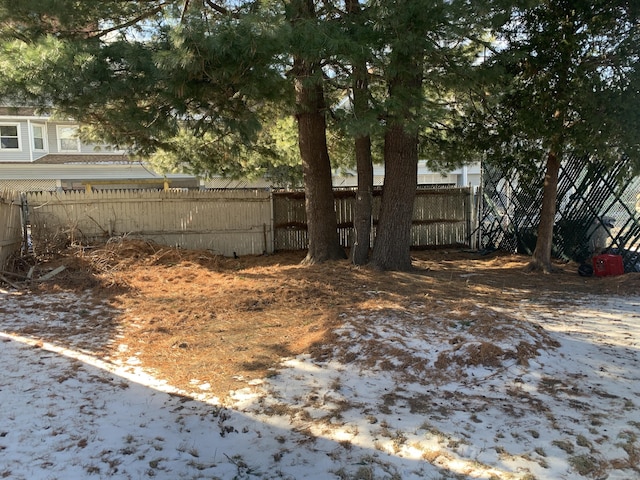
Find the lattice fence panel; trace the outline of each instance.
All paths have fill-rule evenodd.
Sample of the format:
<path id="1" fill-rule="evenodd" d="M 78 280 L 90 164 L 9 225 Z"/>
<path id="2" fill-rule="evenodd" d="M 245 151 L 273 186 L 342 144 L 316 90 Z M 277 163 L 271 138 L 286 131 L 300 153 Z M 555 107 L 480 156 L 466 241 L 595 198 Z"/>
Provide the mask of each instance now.
<path id="1" fill-rule="evenodd" d="M 561 166 L 558 188 L 557 209 L 554 232 L 553 254 L 558 258 L 580 262 L 587 261 L 595 252 L 610 252 L 622 254 L 626 271 L 640 271 L 640 178 L 624 179 L 625 163 L 621 161 L 612 166 L 590 159 L 571 156 Z M 480 247 L 488 250 L 497 249 L 528 254 L 532 253 L 535 246 L 542 196 L 544 169 L 542 163 L 536 171 L 525 174 L 516 170 L 485 164 L 483 168 L 482 203 L 479 221 L 478 233 Z"/>

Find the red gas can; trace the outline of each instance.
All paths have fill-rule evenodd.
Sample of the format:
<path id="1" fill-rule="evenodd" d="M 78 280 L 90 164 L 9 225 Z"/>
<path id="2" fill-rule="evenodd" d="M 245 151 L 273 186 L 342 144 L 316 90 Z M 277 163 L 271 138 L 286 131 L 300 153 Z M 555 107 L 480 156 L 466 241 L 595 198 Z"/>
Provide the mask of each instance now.
<path id="1" fill-rule="evenodd" d="M 601 254 L 593 257 L 593 262 L 594 274 L 597 276 L 607 276 L 622 275 L 624 272 L 624 268 L 622 256 L 613 254 Z"/>

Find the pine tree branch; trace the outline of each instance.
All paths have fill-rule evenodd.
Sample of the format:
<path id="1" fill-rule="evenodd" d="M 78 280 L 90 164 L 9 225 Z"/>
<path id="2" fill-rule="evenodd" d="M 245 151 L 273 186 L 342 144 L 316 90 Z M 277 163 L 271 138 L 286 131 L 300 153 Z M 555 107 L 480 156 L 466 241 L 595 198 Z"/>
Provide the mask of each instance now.
<path id="1" fill-rule="evenodd" d="M 116 25 L 108 29 L 99 31 L 91 38 L 100 38 L 113 32 L 126 28 L 130 27 L 158 13 L 164 9 L 168 2 L 164 2 L 149 11 L 143 13 L 124 23 Z"/>
<path id="2" fill-rule="evenodd" d="M 205 0 L 205 4 L 218 13 L 222 14 L 223 15 L 229 15 L 233 17 L 234 18 L 239 18 L 239 14 L 233 13 L 228 9 L 227 8 L 217 4 L 214 1 L 210 0 Z"/>
<path id="3" fill-rule="evenodd" d="M 180 22 L 181 24 L 184 22 L 185 16 L 189 6 L 190 0 L 185 0 L 184 5 L 181 16 Z"/>

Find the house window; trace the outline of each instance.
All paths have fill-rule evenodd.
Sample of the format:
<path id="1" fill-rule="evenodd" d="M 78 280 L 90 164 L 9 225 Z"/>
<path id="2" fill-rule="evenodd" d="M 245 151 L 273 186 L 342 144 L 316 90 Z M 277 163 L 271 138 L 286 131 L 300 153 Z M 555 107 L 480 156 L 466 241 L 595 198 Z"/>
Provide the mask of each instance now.
<path id="1" fill-rule="evenodd" d="M 45 127 L 42 125 L 36 125 L 32 125 L 33 143 L 33 150 L 39 151 L 43 151 L 46 149 L 45 144 Z"/>
<path id="2" fill-rule="evenodd" d="M 20 149 L 20 144 L 18 132 L 18 125 L 14 124 L 5 124 L 0 126 L 0 149 Z"/>
<path id="3" fill-rule="evenodd" d="M 80 142 L 77 136 L 77 126 L 57 126 L 58 139 L 58 143 L 59 151 L 64 152 L 76 152 L 80 151 Z"/>

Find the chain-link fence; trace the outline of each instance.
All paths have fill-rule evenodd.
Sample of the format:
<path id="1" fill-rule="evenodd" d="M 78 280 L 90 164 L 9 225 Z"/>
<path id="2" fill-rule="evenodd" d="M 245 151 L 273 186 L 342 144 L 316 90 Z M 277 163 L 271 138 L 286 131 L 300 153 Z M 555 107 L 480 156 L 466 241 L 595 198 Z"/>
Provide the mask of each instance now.
<path id="1" fill-rule="evenodd" d="M 625 162 L 609 165 L 573 156 L 562 163 L 560 172 L 553 243 L 553 255 L 558 258 L 585 263 L 594 253 L 607 252 L 622 255 L 626 271 L 640 271 L 640 178 L 621 180 Z M 484 249 L 497 249 L 528 254 L 532 253 L 536 243 L 544 177 L 544 169 L 542 165 L 534 172 L 523 173 L 513 168 L 503 168 L 494 165 L 483 164 L 482 203 L 477 234 L 479 246 Z"/>

